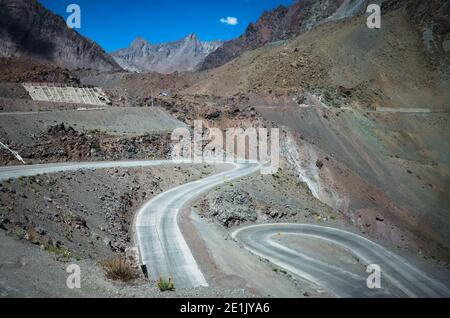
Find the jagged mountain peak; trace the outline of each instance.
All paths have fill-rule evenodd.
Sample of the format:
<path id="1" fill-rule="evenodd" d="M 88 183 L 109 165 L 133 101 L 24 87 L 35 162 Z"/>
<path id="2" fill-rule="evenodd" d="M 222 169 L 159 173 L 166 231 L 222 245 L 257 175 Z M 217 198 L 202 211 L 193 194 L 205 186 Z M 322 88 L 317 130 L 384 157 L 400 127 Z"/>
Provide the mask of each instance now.
<path id="1" fill-rule="evenodd" d="M 146 45 L 150 45 L 150 42 L 145 39 L 141 36 L 137 36 L 131 43 L 130 46 L 133 47 L 141 47 Z"/>
<path id="2" fill-rule="evenodd" d="M 188 34 L 185 38 L 185 39 L 190 40 L 198 40 L 198 38 L 196 34 L 195 33 L 192 33 Z"/>
<path id="3" fill-rule="evenodd" d="M 146 40 L 140 36 L 135 38 L 129 47 L 111 53 L 111 55 L 116 61 L 120 65 L 127 70 L 135 72 L 151 72 L 168 73 L 188 71 L 192 71 L 212 52 L 222 45 L 222 41 L 211 41 L 207 42 L 201 41 L 195 33 L 191 33 L 181 39 L 172 42 L 157 44 L 151 44 Z"/>

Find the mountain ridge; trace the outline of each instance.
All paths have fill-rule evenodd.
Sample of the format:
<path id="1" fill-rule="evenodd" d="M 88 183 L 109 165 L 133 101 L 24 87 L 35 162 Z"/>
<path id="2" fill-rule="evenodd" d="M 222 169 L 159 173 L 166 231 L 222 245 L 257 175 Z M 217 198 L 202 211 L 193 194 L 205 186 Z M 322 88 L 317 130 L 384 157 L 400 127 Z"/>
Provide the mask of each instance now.
<path id="1" fill-rule="evenodd" d="M 0 51 L 0 57 L 26 57 L 72 69 L 81 68 L 89 68 L 104 71 L 120 70 L 119 65 L 95 42 L 81 35 L 73 29 L 68 28 L 64 19 L 48 10 L 36 0 L 0 0 L 0 40 L 1 44 Z"/>
<path id="2" fill-rule="evenodd" d="M 110 54 L 119 65 L 126 70 L 140 73 L 151 72 L 156 72 L 166 74 L 176 72 L 193 71 L 210 53 L 214 51 L 222 45 L 222 41 L 201 41 L 195 33 L 191 33 L 180 40 L 157 44 L 152 44 L 141 36 L 137 36 L 131 43 L 129 47 L 115 51 Z"/>
<path id="3" fill-rule="evenodd" d="M 364 13 L 369 0 L 296 0 L 288 7 L 282 5 L 270 11 L 265 11 L 255 23 L 250 23 L 244 32 L 240 37 L 224 42 L 222 46 L 212 53 L 199 65 L 198 70 L 202 71 L 215 68 L 225 64 L 230 61 L 239 56 L 246 51 L 259 48 L 271 42 L 290 39 L 302 33 L 310 30 L 319 24 L 329 21 L 342 19 Z M 373 0 L 372 3 L 381 4 L 384 0 Z"/>

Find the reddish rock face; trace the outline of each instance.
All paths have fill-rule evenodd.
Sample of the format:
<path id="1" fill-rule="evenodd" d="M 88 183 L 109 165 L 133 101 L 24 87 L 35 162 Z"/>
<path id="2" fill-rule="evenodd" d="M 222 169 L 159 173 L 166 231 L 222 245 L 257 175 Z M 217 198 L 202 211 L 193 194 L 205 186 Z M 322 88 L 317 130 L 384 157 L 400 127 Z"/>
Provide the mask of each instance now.
<path id="1" fill-rule="evenodd" d="M 342 4 L 343 0 L 334 1 L 324 0 L 297 0 L 289 7 L 280 6 L 273 10 L 265 12 L 255 24 L 251 23 L 241 37 L 225 42 L 224 45 L 208 56 L 200 66 L 200 70 L 204 70 L 214 68 L 227 63 L 247 50 L 255 49 L 271 42 L 277 41 L 286 40 L 302 32 L 310 29 L 327 18 L 333 15 Z"/>

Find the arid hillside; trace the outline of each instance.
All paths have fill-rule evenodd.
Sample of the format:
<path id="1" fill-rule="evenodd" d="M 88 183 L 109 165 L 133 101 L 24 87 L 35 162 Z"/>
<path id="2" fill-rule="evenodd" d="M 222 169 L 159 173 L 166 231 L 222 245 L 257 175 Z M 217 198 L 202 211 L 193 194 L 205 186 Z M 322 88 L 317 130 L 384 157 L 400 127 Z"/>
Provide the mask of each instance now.
<path id="1" fill-rule="evenodd" d="M 205 94 L 243 100 L 268 122 L 286 129 L 283 150 L 284 159 L 296 168 L 299 178 L 307 183 L 315 196 L 347 216 L 350 221 L 372 236 L 386 239 L 396 246 L 409 246 L 421 253 L 449 259 L 450 249 L 447 230 L 450 225 L 449 204 L 450 157 L 448 140 L 441 137 L 449 134 L 450 89 L 448 39 L 450 26 L 445 18 L 450 3 L 438 0 L 426 2 L 412 1 L 384 1 L 381 28 L 377 30 L 367 28 L 365 16 L 326 23 L 287 42 L 250 51 L 220 68 L 202 73 L 203 78 L 186 90 L 185 94 Z"/>
<path id="2" fill-rule="evenodd" d="M 226 42 L 214 52 L 210 54 L 200 66 L 199 69 L 204 70 L 211 69 L 223 65 L 247 51 L 255 49 L 276 41 L 284 41 L 292 38 L 303 32 L 309 31 L 316 26 L 327 21 L 334 21 L 353 16 L 357 16 L 363 14 L 368 4 L 368 0 L 295 0 L 289 7 L 280 6 L 271 11 L 264 12 L 260 18 L 254 23 L 250 23 L 243 34 L 237 38 Z M 377 0 L 369 3 L 382 3 L 384 0 Z"/>
<path id="3" fill-rule="evenodd" d="M 294 92 L 305 91 L 322 95 L 326 98 L 328 103 L 334 106 L 348 106 L 369 109 L 380 107 L 395 107 L 449 109 L 449 63 L 448 40 L 449 25 L 445 17 L 449 4 L 445 1 L 432 1 L 425 3 L 414 1 L 385 2 L 382 20 L 382 29 L 367 29 L 365 17 L 352 18 L 336 22 L 329 22 L 286 43 L 262 48 L 244 53 L 241 57 L 219 68 L 205 74 L 205 79 L 188 89 L 187 93 L 199 93 L 226 96 L 251 92 L 270 92 L 280 90 Z"/>

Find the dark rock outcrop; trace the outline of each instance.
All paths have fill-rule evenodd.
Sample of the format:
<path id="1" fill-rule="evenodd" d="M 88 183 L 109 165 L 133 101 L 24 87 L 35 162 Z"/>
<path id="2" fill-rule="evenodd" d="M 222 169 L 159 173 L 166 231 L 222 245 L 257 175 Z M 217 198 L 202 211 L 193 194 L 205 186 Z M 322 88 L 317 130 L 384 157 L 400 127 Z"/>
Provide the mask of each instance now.
<path id="1" fill-rule="evenodd" d="M 215 218 L 222 226 L 230 228 L 249 221 L 254 222 L 257 220 L 257 214 L 255 210 L 255 204 L 249 194 L 249 193 L 234 189 L 228 189 L 221 193 L 215 193 L 209 196 L 207 200 L 205 200 L 205 209 L 208 216 Z"/>
<path id="2" fill-rule="evenodd" d="M 82 36 L 72 29 L 68 28 L 63 18 L 56 15 L 45 8 L 35 0 L 0 0 L 0 57 L 21 57 L 32 58 L 71 69 L 82 68 L 88 68 L 105 71 L 120 69 L 117 63 L 99 46 L 94 42 Z"/>

